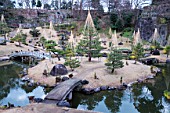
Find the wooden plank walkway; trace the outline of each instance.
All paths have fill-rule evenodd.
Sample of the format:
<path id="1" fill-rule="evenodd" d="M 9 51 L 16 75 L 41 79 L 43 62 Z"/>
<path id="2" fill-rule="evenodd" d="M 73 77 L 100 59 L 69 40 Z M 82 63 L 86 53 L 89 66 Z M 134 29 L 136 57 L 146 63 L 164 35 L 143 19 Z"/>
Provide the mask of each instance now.
<path id="1" fill-rule="evenodd" d="M 63 82 L 58 85 L 51 91 L 49 93 L 45 98 L 45 100 L 53 100 L 60 101 L 64 100 L 71 91 L 77 86 L 81 84 L 81 80 L 79 79 L 71 79 L 67 80 Z"/>

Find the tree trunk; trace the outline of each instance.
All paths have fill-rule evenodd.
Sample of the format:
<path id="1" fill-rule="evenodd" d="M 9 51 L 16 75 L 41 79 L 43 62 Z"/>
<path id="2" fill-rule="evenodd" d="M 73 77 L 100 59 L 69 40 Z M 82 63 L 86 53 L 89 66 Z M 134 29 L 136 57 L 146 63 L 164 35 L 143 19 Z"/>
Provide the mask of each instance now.
<path id="1" fill-rule="evenodd" d="M 20 41 L 18 42 L 20 47 L 21 47 L 21 42 Z"/>
<path id="2" fill-rule="evenodd" d="M 89 62 L 91 62 L 91 52 L 89 52 L 88 55 L 89 58 L 88 59 Z"/>
<path id="3" fill-rule="evenodd" d="M 82 16 L 82 12 L 83 0 L 80 0 L 80 13 L 79 11 L 80 18 L 80 20 Z"/>
<path id="4" fill-rule="evenodd" d="M 89 53 L 88 52 L 89 62 L 91 62 L 91 57 L 93 57 L 91 56 L 91 42 L 92 42 L 92 38 L 91 35 L 89 36 L 89 39 L 90 41 L 89 41 Z M 90 33 L 89 33 L 90 34 Z"/>
<path id="5" fill-rule="evenodd" d="M 112 73 L 114 73 L 114 69 L 115 71 L 114 67 L 111 72 Z"/>

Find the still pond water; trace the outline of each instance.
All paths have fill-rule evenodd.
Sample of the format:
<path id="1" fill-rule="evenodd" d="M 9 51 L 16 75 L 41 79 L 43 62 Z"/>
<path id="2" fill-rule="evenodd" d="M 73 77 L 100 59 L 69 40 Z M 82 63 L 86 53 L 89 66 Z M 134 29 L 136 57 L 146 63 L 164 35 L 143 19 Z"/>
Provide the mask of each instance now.
<path id="1" fill-rule="evenodd" d="M 164 91 L 166 90 L 170 91 L 169 84 L 170 86 L 170 65 L 159 66 L 162 68 L 162 73 L 157 75 L 154 80 L 149 80 L 148 83 L 136 84 L 131 88 L 123 91 L 102 91 L 102 92 L 91 95 L 86 95 L 78 93 L 75 92 L 73 95 L 73 99 L 71 103 L 72 107 L 74 108 L 86 110 L 90 110 L 102 112 L 107 113 L 162 113 L 170 113 L 170 100 L 167 99 L 164 95 Z M 37 98 L 44 98 L 48 91 L 42 87 L 41 86 L 33 87 L 29 87 L 24 84 L 19 78 L 19 74 L 20 72 L 24 67 L 23 65 L 19 66 L 14 63 L 13 64 L 0 66 L 0 105 L 6 105 L 9 103 L 8 102 L 15 105 L 16 106 L 24 106 L 28 104 L 29 104 L 28 96 L 34 96 Z"/>

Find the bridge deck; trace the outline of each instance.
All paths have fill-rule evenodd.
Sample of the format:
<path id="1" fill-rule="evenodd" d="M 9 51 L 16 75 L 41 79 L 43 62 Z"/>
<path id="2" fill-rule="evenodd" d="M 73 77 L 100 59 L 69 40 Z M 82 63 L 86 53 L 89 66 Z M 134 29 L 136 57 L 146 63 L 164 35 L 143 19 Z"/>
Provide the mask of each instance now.
<path id="1" fill-rule="evenodd" d="M 68 80 L 67 80 L 63 82 L 58 85 L 51 91 L 50 90 L 49 94 L 44 98 L 48 100 L 53 100 L 60 101 L 64 100 L 69 93 L 77 86 L 81 83 L 81 80 L 77 79 L 70 79 Z"/>
<path id="2" fill-rule="evenodd" d="M 166 63 L 167 57 L 158 55 L 159 56 L 154 55 L 144 58 L 141 59 L 144 60 L 150 58 L 154 58 L 158 60 L 159 60 L 160 63 Z"/>

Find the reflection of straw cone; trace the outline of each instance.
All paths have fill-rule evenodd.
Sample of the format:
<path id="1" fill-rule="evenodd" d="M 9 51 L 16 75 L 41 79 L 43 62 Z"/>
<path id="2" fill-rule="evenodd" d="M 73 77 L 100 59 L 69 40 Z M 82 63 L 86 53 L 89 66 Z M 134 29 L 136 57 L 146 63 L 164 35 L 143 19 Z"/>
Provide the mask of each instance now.
<path id="1" fill-rule="evenodd" d="M 1 16 L 1 22 L 5 23 L 5 19 L 3 13 Z"/>

